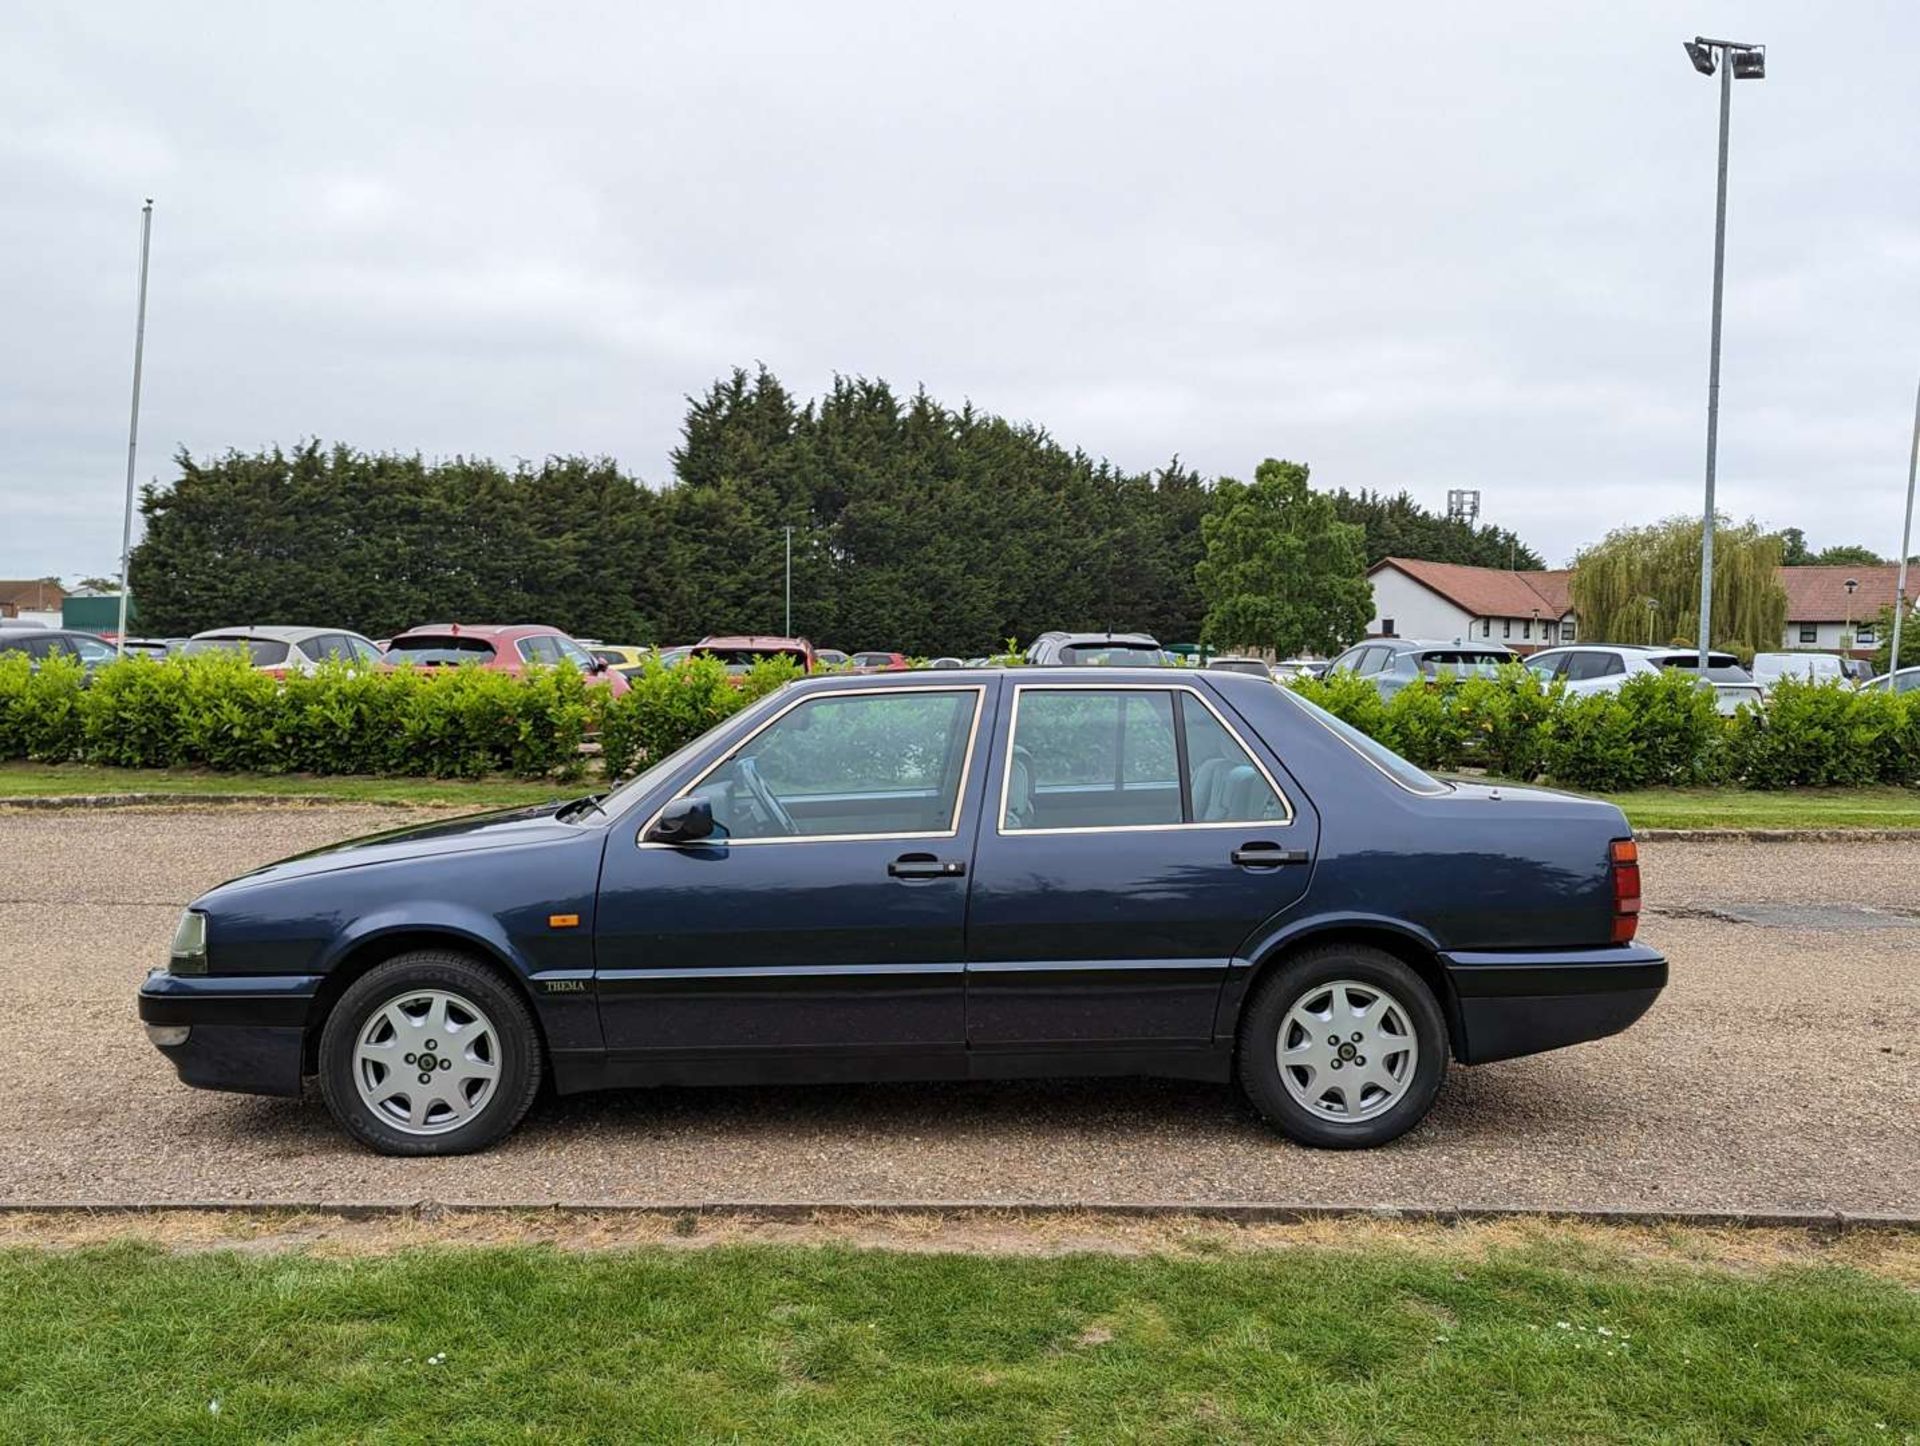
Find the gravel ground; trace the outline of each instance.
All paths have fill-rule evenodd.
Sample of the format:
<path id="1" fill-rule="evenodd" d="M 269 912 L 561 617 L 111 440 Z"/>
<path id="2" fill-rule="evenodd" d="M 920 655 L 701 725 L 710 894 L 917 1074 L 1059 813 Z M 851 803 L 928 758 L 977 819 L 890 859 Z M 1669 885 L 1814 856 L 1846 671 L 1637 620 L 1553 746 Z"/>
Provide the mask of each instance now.
<path id="1" fill-rule="evenodd" d="M 1297 1148 L 1271 1135 L 1226 1088 L 1149 1080 L 646 1091 L 541 1101 L 507 1144 L 482 1157 L 398 1161 L 367 1154 L 336 1132 L 319 1100 L 265 1100 L 187 1090 L 145 1041 L 132 1014 L 132 991 L 164 950 L 180 906 L 201 888 L 280 855 L 405 821 L 399 810 L 354 807 L 243 809 L 0 813 L 0 992 L 0 1201 L 1084 1201 L 1920 1214 L 1920 843 L 1674 843 L 1643 846 L 1650 909 L 1641 934 L 1673 960 L 1673 983 L 1647 1017 L 1621 1037 L 1543 1056 L 1453 1072 L 1429 1121 L 1388 1150 L 1337 1155 Z"/>

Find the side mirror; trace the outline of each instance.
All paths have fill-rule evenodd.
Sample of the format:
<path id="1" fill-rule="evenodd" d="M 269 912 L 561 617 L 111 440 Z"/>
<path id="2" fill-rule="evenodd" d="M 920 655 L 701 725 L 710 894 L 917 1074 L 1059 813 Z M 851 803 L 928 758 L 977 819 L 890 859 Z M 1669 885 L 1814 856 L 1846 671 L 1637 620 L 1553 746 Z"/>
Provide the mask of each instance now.
<path id="1" fill-rule="evenodd" d="M 714 821 L 710 801 L 703 797 L 692 796 L 674 800 L 666 806 L 645 837 L 646 842 L 674 844 L 692 843 L 711 836 L 714 830 Z"/>
<path id="2" fill-rule="evenodd" d="M 590 674 L 597 675 L 605 674 L 611 665 L 605 659 L 591 656 L 588 670 Z"/>

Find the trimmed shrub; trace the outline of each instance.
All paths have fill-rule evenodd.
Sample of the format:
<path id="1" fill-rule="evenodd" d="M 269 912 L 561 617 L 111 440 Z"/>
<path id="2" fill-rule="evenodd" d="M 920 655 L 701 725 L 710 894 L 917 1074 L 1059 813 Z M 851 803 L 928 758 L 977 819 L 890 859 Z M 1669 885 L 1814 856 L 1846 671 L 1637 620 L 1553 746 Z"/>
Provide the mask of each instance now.
<path id="1" fill-rule="evenodd" d="M 1564 696 L 1562 684 L 1543 685 L 1538 676 L 1516 663 L 1502 667 L 1495 678 L 1473 676 L 1459 682 L 1450 701 L 1463 722 L 1472 761 L 1498 777 L 1530 782 L 1544 771 L 1545 725 Z"/>
<path id="2" fill-rule="evenodd" d="M 1744 709 L 1735 722 L 1731 744 L 1739 771 L 1751 787 L 1763 789 L 1912 781 L 1915 759 L 1909 712 L 1912 699 L 1880 692 L 1860 693 L 1835 684 L 1816 684 L 1784 678 L 1775 684 L 1765 710 Z"/>
<path id="3" fill-rule="evenodd" d="M 84 670 L 76 659 L 50 658 L 37 670 L 23 653 L 0 655 L 0 742 L 7 756 L 42 761 L 63 761 L 78 754 L 85 734 L 80 706 L 85 680 Z"/>

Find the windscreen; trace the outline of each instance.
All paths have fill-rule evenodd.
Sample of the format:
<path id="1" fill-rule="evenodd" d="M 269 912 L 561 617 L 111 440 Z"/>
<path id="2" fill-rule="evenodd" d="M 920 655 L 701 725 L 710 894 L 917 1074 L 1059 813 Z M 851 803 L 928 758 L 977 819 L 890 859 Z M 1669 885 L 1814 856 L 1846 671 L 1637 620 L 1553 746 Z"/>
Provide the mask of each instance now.
<path id="1" fill-rule="evenodd" d="M 1159 667 L 1167 664 L 1167 656 L 1156 644 L 1109 640 L 1062 646 L 1061 662 L 1072 665 Z"/>
<path id="2" fill-rule="evenodd" d="M 754 665 L 766 659 L 785 658 L 804 669 L 806 661 L 804 653 L 782 649 L 718 648 L 701 647 L 694 651 L 697 656 L 713 658 L 721 662 L 730 675 L 743 675 L 751 670 Z"/>
<path id="3" fill-rule="evenodd" d="M 455 635 L 417 635 L 394 640 L 387 650 L 386 659 L 396 664 L 409 663 L 421 666 L 458 665 L 464 663 L 483 663 L 494 658 L 497 652 L 492 644 L 481 638 Z"/>
<path id="4" fill-rule="evenodd" d="M 226 638 L 195 638 L 185 643 L 178 651 L 187 656 L 226 652 L 247 654 L 254 666 L 274 666 L 285 662 L 289 654 L 289 644 L 266 639 Z"/>
<path id="5" fill-rule="evenodd" d="M 1288 698 L 1398 784 L 1412 792 L 1424 794 L 1443 794 L 1451 791 L 1451 786 L 1432 777 L 1396 753 L 1325 709 L 1289 689 L 1280 689 Z"/>
<path id="6" fill-rule="evenodd" d="M 1426 651 L 1419 655 L 1418 666 L 1422 676 L 1431 679 L 1442 675 L 1491 677 L 1496 675 L 1499 667 L 1514 660 L 1507 654 L 1463 649 Z"/>
<path id="7" fill-rule="evenodd" d="M 1749 683 L 1754 680 L 1732 654 L 1709 652 L 1706 677 L 1710 682 Z M 1697 672 L 1698 652 L 1658 655 L 1651 659 L 1658 667 Z"/>

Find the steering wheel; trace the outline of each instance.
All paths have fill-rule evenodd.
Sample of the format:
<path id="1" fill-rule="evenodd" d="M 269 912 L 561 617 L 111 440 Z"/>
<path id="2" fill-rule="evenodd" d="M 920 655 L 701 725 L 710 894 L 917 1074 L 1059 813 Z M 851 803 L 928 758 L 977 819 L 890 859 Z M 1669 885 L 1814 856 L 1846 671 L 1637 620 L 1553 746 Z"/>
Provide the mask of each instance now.
<path id="1" fill-rule="evenodd" d="M 800 831 L 795 821 L 772 792 L 758 769 L 755 759 L 750 755 L 743 755 L 737 759 L 737 773 L 770 821 L 786 834 L 795 835 Z"/>

